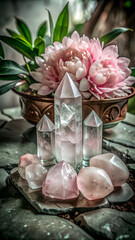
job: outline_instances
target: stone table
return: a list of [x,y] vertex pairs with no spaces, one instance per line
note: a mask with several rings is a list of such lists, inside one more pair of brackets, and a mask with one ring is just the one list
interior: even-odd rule
[[[103,148],[103,152],[110,151],[122,158],[129,168],[131,177],[129,181],[129,185],[125,184],[121,190],[121,196],[118,201],[120,203],[113,202],[114,196],[108,196],[108,203],[110,200],[110,205],[106,205],[100,209],[91,209],[91,211],[82,214],[78,210],[70,214],[68,212],[58,215],[49,215],[45,213],[43,214],[38,213],[19,192],[18,192],[9,179],[9,175],[12,169],[18,165],[19,158],[24,154],[29,152],[30,153],[36,154],[36,147],[35,128],[20,116],[20,107],[9,109],[3,110],[0,114],[0,201],[1,205],[0,210],[0,239],[23,239],[27,240],[40,239],[52,240],[61,239],[117,239],[135,239],[135,215],[134,198],[130,199],[131,196],[125,194],[126,189],[128,189],[130,195],[133,195],[132,191],[135,181],[135,116],[128,113],[126,119],[115,127],[104,131]],[[127,199],[128,202],[124,205],[123,198]],[[125,207],[128,206],[129,210]]]

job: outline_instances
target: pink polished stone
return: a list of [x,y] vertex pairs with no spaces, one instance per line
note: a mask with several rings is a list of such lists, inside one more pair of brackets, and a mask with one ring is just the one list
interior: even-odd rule
[[90,166],[101,168],[105,170],[109,176],[114,186],[120,186],[126,182],[129,177],[129,173],[128,169],[121,159],[115,155],[111,153],[105,153],[107,154],[103,154],[95,156],[90,159]]
[[43,183],[42,191],[43,195],[51,198],[64,200],[69,199],[73,199],[78,197],[79,193],[79,191],[77,185],[77,175],[76,171],[72,168],[73,167],[66,162],[62,161],[50,168]]
[[33,155],[28,153],[22,156],[21,157],[19,161],[18,170],[19,173],[22,178],[25,179],[25,168],[29,165],[33,163],[40,163],[40,160],[37,155]]
[[78,175],[77,180],[78,187],[81,192],[84,196],[86,198],[89,200],[93,200],[103,198],[113,191],[114,189],[111,181],[110,178],[106,172],[102,169],[94,167],[86,167],[81,169]]
[[33,163],[29,165],[25,168],[25,173],[26,179],[30,188],[33,189],[37,189],[42,187],[43,181],[45,178],[47,171],[47,169],[40,164],[34,163]]

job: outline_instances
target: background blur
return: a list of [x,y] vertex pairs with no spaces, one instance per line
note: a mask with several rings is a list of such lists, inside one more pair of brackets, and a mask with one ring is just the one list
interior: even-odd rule
[[[75,28],[80,34],[84,33],[90,37],[100,37],[106,33],[114,28],[119,27],[127,27],[131,28],[135,30],[135,0],[69,0],[70,23],[69,30],[71,33]],[[48,19],[48,15],[45,9],[49,9],[52,15],[54,23],[55,23],[60,12],[66,4],[67,0],[0,0],[0,35],[8,35],[5,30],[6,27],[16,31],[14,16],[16,16],[24,20],[28,25],[34,37],[35,37],[37,29],[42,22]],[[118,44],[119,50],[119,55],[127,57],[131,60],[130,66],[135,66],[135,31],[133,32],[128,32],[123,34],[112,43]],[[20,105],[19,104],[18,96],[11,91],[1,96],[0,97],[0,110],[4,108]],[[24,63],[21,55],[6,45],[2,43],[5,53],[6,59],[13,60],[21,64]],[[135,97],[130,101],[132,102],[131,107],[129,105],[129,110],[135,113],[135,109],[134,105]]]

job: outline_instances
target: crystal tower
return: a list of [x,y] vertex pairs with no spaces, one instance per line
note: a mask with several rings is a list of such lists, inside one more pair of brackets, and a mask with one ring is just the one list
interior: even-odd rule
[[44,115],[38,123],[36,127],[37,135],[37,154],[41,161],[41,163],[42,165],[47,166],[54,164],[55,160],[54,159],[54,151],[55,139],[54,141],[55,134],[54,132],[55,130],[53,122],[45,115]]
[[101,120],[95,112],[96,111],[92,111],[85,119],[83,123],[83,159],[86,160],[86,164],[87,162],[89,166],[89,159],[94,156],[102,153],[102,125],[103,125]]
[[55,155],[56,159],[58,162],[63,161],[65,161],[71,165],[76,170],[80,168],[82,164],[82,98],[80,93],[72,79],[68,73],[67,72],[64,76],[62,81],[56,91],[55,96]]

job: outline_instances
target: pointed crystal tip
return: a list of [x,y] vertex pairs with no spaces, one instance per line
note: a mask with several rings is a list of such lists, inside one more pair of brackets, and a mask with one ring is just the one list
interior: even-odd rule
[[55,97],[60,98],[74,98],[81,97],[81,95],[79,91],[71,77],[69,73],[66,73],[63,78],[55,93]]
[[90,114],[85,118],[84,123],[86,126],[97,127],[99,127],[102,123],[102,121],[99,117],[95,112],[93,109]]
[[42,132],[43,131],[52,131],[54,129],[54,125],[52,121],[45,115],[40,119],[40,120],[36,126],[36,128],[37,130]]

